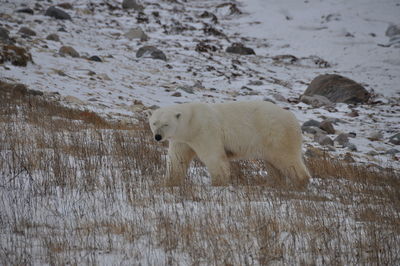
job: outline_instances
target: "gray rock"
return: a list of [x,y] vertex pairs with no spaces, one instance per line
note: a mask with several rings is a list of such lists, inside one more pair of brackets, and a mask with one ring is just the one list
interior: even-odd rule
[[302,126],[301,129],[303,133],[314,134],[312,135],[319,134],[326,134],[326,132],[325,132],[319,128],[318,127],[310,126]]
[[388,150],[387,149],[386,154],[393,155],[399,153],[400,151],[394,148]]
[[383,136],[383,134],[379,131],[374,131],[376,132],[372,132],[368,137],[369,140],[376,141],[382,140]]
[[127,38],[131,40],[134,39],[140,39],[142,41],[147,41],[149,38],[145,33],[140,27],[136,27],[131,29],[126,33],[123,35]]
[[394,135],[389,138],[389,142],[395,145],[400,145],[400,133],[398,133]]
[[95,55],[93,57],[92,55],[89,59],[89,60],[97,62],[102,62],[102,60],[99,56]]
[[352,151],[357,151],[357,148],[355,144],[349,142],[345,144],[344,147],[345,147]]
[[338,135],[334,140],[334,142],[342,146],[345,146],[349,141],[349,137],[347,133],[342,133]]
[[342,102],[347,103],[363,103],[367,102],[370,97],[370,93],[362,86],[356,82],[352,80],[342,76],[334,74],[326,74],[324,75],[320,75],[315,78],[308,87],[304,93],[304,95],[309,96],[320,95],[324,96],[334,103]]
[[300,99],[301,101],[302,102],[310,105],[315,108],[318,108],[324,106],[333,106],[334,104],[329,99],[324,96],[320,95],[306,96],[308,95],[302,95]]
[[231,53],[233,53],[243,55],[255,55],[255,53],[253,49],[246,47],[243,44],[239,43],[234,43],[229,47],[227,47],[226,52]]
[[274,104],[276,104],[276,102],[270,98],[266,97],[264,97],[263,100],[264,101],[270,102]]
[[283,102],[287,102],[287,99],[283,96],[277,93],[273,94],[272,95],[272,96],[275,100]]
[[9,43],[10,42],[9,31],[6,29],[2,27],[0,27],[0,41],[5,43]]
[[398,25],[390,24],[385,33],[385,35],[389,37],[393,37],[397,35],[400,35],[400,25]]
[[314,127],[318,127],[320,126],[320,122],[319,122],[315,120],[311,119],[312,120],[309,120],[305,122],[304,122],[302,126],[306,127],[310,127],[310,126]]
[[125,9],[134,9],[136,11],[141,11],[145,8],[143,6],[136,2],[138,1],[134,0],[123,0],[122,4],[122,8]]
[[374,150],[369,150],[371,151],[367,152],[367,155],[374,156],[375,156],[380,154]]
[[48,40],[60,42],[60,39],[58,35],[53,33],[54,34],[50,34],[45,38]]
[[182,86],[177,88],[177,89],[184,91],[187,93],[192,94],[194,94],[194,87],[192,86],[193,87],[189,86]]
[[319,128],[325,131],[329,134],[334,134],[335,132],[335,130],[332,123],[326,120],[325,120],[320,123]]
[[162,60],[167,61],[167,57],[166,56],[162,51],[157,48],[153,46],[144,46],[140,48],[139,49],[136,54],[137,59],[138,58],[143,57],[147,57],[149,58]]
[[333,146],[334,144],[333,140],[328,136],[323,134],[317,134],[315,135],[314,136],[314,141],[318,142],[320,145],[325,146]]
[[32,15],[34,14],[34,10],[30,8],[21,8],[23,9],[19,9],[15,12],[22,13],[24,13]]
[[45,13],[45,16],[49,16],[57,19],[64,20],[71,20],[71,16],[69,14],[62,10],[53,6],[52,6],[48,8]]
[[18,32],[24,35],[29,36],[36,36],[36,32],[27,27],[21,27]]
[[255,81],[251,81],[247,84],[249,85],[254,86],[259,86],[263,85],[263,82],[260,80],[253,80]]
[[59,50],[59,52],[60,54],[66,56],[64,55],[68,55],[72,57],[80,57],[79,53],[72,47],[70,46],[62,46]]

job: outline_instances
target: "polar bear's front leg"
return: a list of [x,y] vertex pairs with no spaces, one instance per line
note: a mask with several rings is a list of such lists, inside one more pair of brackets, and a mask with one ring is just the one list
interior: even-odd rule
[[224,186],[229,185],[230,181],[230,164],[228,159],[223,149],[219,151],[218,146],[211,148],[210,146],[208,150],[200,151],[196,151],[199,158],[206,166],[211,176],[211,182],[213,186]]
[[189,165],[195,154],[193,150],[187,144],[170,141],[169,145],[167,161],[167,177],[165,185],[170,186],[179,186],[183,184]]

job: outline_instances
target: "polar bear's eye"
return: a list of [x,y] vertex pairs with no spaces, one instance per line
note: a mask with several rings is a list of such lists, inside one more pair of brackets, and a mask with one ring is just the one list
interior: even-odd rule
[[168,124],[164,124],[163,127],[168,127],[169,125]]

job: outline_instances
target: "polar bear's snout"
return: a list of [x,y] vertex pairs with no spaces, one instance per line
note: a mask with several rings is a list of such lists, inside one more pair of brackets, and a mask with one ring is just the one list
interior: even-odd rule
[[156,141],[161,141],[162,140],[162,136],[160,134],[156,134],[154,137]]

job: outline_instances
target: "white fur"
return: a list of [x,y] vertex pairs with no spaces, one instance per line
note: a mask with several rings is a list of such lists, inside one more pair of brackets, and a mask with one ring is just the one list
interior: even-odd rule
[[158,109],[152,115],[149,121],[153,134],[162,137],[161,141],[169,140],[167,184],[172,185],[180,185],[183,181],[190,163],[195,155],[206,165],[211,175],[213,185],[227,185],[230,180],[230,172],[229,159],[263,159],[283,174],[291,179],[294,183],[307,184],[310,177],[309,173],[303,162],[301,152],[302,136],[298,121],[292,113],[272,103],[264,101],[250,101],[248,102],[234,102],[218,104],[192,103],[175,105]]

